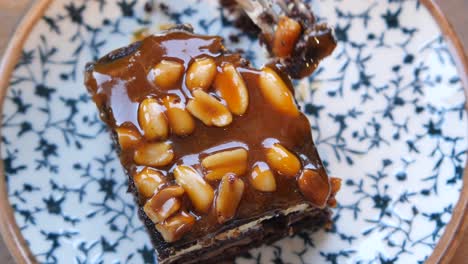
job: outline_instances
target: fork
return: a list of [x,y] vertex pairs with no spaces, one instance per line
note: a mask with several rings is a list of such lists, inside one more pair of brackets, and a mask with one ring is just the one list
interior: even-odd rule
[[299,0],[236,0],[241,7],[251,19],[261,30],[265,35],[269,36],[273,35],[275,29],[274,28],[278,21],[280,16],[284,15],[289,16],[294,15],[298,17],[305,26],[309,26],[315,23],[315,18],[310,9],[303,1]]
[[[336,46],[336,41],[333,33],[333,29],[324,24],[316,23],[316,19],[311,10],[303,1],[299,0],[236,0],[239,5],[251,19],[260,29],[263,32],[261,37],[271,55],[272,62],[279,68],[281,68],[294,79],[299,79],[307,76],[316,70],[321,60],[331,54]],[[277,26],[279,21],[282,16],[286,16],[295,20],[301,24],[302,28],[302,32],[293,49],[289,56],[276,56],[272,50],[272,41],[274,41]]]

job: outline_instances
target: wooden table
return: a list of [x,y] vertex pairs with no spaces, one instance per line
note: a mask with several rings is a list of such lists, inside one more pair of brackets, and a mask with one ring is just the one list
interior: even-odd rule
[[[7,44],[7,41],[13,32],[15,27],[28,8],[33,4],[34,0],[0,0],[0,20],[2,21],[2,25],[0,28],[0,58]],[[461,39],[465,47],[465,53],[468,53],[468,0],[435,0],[440,3],[440,5],[452,24],[453,24]],[[468,232],[465,233],[463,241],[458,250],[452,262],[454,264],[464,264],[468,263]],[[0,237],[0,263],[5,264],[14,264],[14,262]]]

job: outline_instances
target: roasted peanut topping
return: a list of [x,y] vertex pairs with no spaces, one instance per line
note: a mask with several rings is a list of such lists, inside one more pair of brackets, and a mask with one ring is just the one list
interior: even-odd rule
[[331,188],[331,192],[334,196],[340,190],[342,182],[342,179],[334,177],[330,177]]
[[275,170],[282,175],[289,177],[295,177],[301,169],[301,163],[299,159],[292,153],[281,145],[277,143],[270,148],[266,149],[266,156],[268,164]]
[[233,174],[226,174],[222,179],[219,186],[217,195],[216,200],[216,212],[217,218],[219,223],[223,223],[233,218],[239,205],[241,199],[244,191],[244,182],[240,178]]
[[194,98],[190,100],[187,105],[187,109],[190,113],[203,122],[206,126],[212,126],[223,127],[229,125],[232,121],[232,116],[228,109],[220,102],[212,96],[208,94],[201,90],[197,90],[193,92]]
[[183,104],[178,101],[175,96],[166,96],[163,100],[164,105],[167,110],[167,115],[171,130],[175,134],[181,136],[185,136],[190,134],[194,131],[195,127],[195,123],[192,116],[188,112]]
[[144,198],[148,198],[152,197],[156,190],[162,185],[166,182],[166,180],[162,173],[154,169],[146,167],[134,176],[133,179],[137,188],[139,192]]
[[303,195],[313,204],[318,207],[324,207],[326,203],[329,196],[330,190],[330,185],[327,178],[325,179],[319,175],[317,171],[308,169],[305,169],[299,177],[298,182],[299,188]]
[[205,177],[208,180],[219,180],[225,175],[229,173],[235,174],[239,176],[243,175],[247,169],[247,161],[248,155],[246,149],[237,149],[233,150],[229,150],[216,153],[209,156],[203,159],[202,162],[203,167],[208,171]]
[[135,147],[141,140],[141,135],[134,129],[129,128],[125,127],[118,127],[120,128],[116,128],[116,131],[118,139],[119,144],[121,149],[127,149]]
[[216,64],[214,60],[210,58],[206,57],[207,58],[199,58],[195,59],[193,63],[190,65],[186,75],[186,84],[187,88],[193,91],[197,89],[201,89],[206,90],[210,87],[215,77],[216,73]]
[[292,93],[288,87],[277,73],[272,69],[268,67],[265,67],[260,75],[259,80],[259,86],[262,93],[264,97],[276,110],[280,112],[288,115],[292,117],[298,116],[299,112],[295,103],[294,98]]
[[302,29],[301,25],[296,21],[286,16],[281,16],[278,23],[275,33],[274,37],[272,50],[274,54],[278,57],[287,57],[291,55],[298,40],[300,36]]
[[162,167],[167,165],[171,163],[174,157],[174,153],[171,146],[169,142],[163,142],[159,143],[151,143],[143,145],[136,149],[134,156],[134,160],[137,164],[141,165],[157,167]]
[[184,193],[184,189],[178,186],[169,186],[157,192],[151,199],[146,202],[144,206],[144,210],[147,216],[155,223],[159,223],[165,221],[169,217],[179,210],[181,206],[181,202],[178,197],[182,196]]
[[163,60],[158,64],[150,71],[149,78],[158,87],[164,89],[175,89],[180,80],[182,76],[184,71],[184,67],[181,63],[167,60]]
[[202,177],[196,170],[188,166],[181,165],[176,167],[174,171],[174,176],[177,183],[184,188],[193,204],[196,210],[202,213],[207,213],[211,206],[214,196],[214,192],[212,188]]
[[250,182],[255,189],[264,192],[274,192],[276,189],[276,182],[275,177],[273,173],[267,164],[263,162],[258,162],[254,167],[251,173],[249,178]]
[[138,112],[138,120],[141,127],[143,129],[145,138],[150,140],[157,139],[163,139],[167,138],[169,130],[168,123],[164,113],[164,107],[159,104],[156,99],[148,98],[141,102]]
[[[152,35],[140,42],[115,52],[86,68],[86,84],[101,112],[101,116],[114,131],[120,145],[120,159],[126,171],[133,173],[133,182],[137,189],[139,205],[153,222],[166,242],[173,242],[184,237],[184,242],[191,243],[210,234],[222,233],[222,225],[228,221],[235,225],[266,214],[301,204],[307,200],[311,206],[336,206],[335,195],[340,183],[332,179],[329,186],[327,177],[312,141],[308,119],[298,111],[290,81],[272,66],[260,70],[252,68],[249,62],[236,54],[225,50],[219,37],[201,36],[178,31],[159,35]],[[295,21],[281,18],[276,34],[269,39],[269,47],[286,61],[302,29]]]
[[195,217],[184,211],[183,211],[176,215],[171,217],[162,223],[156,224],[156,228],[162,236],[165,241],[170,243],[178,240],[186,233],[191,230],[195,222]]
[[222,67],[222,71],[217,74],[214,85],[215,88],[226,102],[229,109],[232,113],[236,115],[240,115],[244,114],[247,110],[249,98],[248,93],[246,86],[242,77],[237,70],[231,63],[227,63]]
[[336,207],[337,206],[337,202],[335,196],[337,194],[341,187],[341,181],[343,181],[339,178],[334,177],[330,177],[331,191],[330,196],[327,202],[328,206],[332,207]]

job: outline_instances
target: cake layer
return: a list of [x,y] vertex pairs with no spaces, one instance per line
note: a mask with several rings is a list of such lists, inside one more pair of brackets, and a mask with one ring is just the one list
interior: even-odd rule
[[[307,208],[301,205],[290,209],[279,212],[273,212],[269,215],[258,219],[254,219],[242,225],[235,226],[233,225],[226,226],[225,230],[191,243],[184,244],[178,243],[172,247],[161,246],[161,242],[157,233],[151,234],[151,238],[161,259],[160,264],[171,263],[179,263],[183,264],[196,263],[230,263],[235,258],[240,256],[249,250],[260,246],[264,244],[270,244],[280,239],[297,233],[304,230],[314,231],[329,223],[330,219],[330,213],[329,209],[323,209],[313,208],[307,205]],[[151,225],[151,220],[147,218],[143,211],[140,211],[140,216]]]

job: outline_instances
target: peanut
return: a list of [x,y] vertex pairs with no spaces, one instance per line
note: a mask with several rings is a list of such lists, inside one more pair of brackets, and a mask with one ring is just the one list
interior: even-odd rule
[[204,58],[197,58],[189,67],[186,76],[186,85],[189,90],[193,91],[199,89],[208,90],[212,83],[215,77],[216,73],[216,62],[212,59],[208,57]]
[[215,208],[218,222],[221,224],[231,219],[235,216],[236,212],[241,200],[244,190],[244,182],[234,174],[226,174],[222,179],[219,186],[216,200],[216,204]]
[[321,176],[317,171],[309,169],[305,169],[299,177],[298,181],[298,185],[301,192],[305,197],[308,200],[313,204],[318,207],[324,207],[326,203],[330,193],[330,186],[328,178]]
[[144,137],[150,140],[159,139],[163,139],[167,138],[169,132],[169,128],[167,120],[164,113],[164,107],[159,104],[156,99],[150,98],[145,98],[141,103],[139,107],[138,114],[138,120],[141,127],[144,132]]
[[153,83],[158,87],[166,90],[171,89],[177,88],[177,85],[183,74],[184,70],[184,66],[179,62],[166,60],[163,60],[153,68],[150,73],[150,78],[152,78]]
[[263,96],[276,110],[284,114],[294,117],[300,114],[296,105],[294,101],[294,97],[291,91],[285,83],[277,73],[272,69],[268,67],[263,68],[259,78],[259,86]]
[[156,228],[166,242],[170,243],[178,240],[186,233],[191,230],[195,222],[195,217],[188,213],[183,211],[176,215],[171,217],[162,223],[156,224]]
[[181,206],[181,202],[178,197],[182,196],[184,193],[184,189],[178,186],[170,186],[163,189],[158,192],[149,200],[145,204],[143,209],[147,216],[155,223],[159,223],[165,221],[169,217],[179,210]]
[[156,190],[162,185],[166,182],[166,180],[162,173],[149,167],[146,167],[132,178],[134,181],[139,193],[146,199],[152,197]]
[[143,145],[139,147],[135,150],[134,159],[135,162],[140,165],[150,166],[157,167],[162,167],[167,165],[171,163],[174,157],[174,153],[170,143],[166,142],[160,142],[158,143],[151,143]]
[[272,147],[267,149],[266,152],[267,163],[275,170],[280,174],[289,177],[295,177],[301,168],[301,163],[299,159],[292,153],[281,145],[276,142]]
[[208,180],[219,180],[228,173],[232,173],[241,176],[246,172],[247,168],[247,162],[248,154],[246,150],[242,148],[238,149],[224,151],[210,155],[202,160],[202,166],[209,171],[204,177]]
[[221,96],[226,102],[229,109],[233,114],[238,115],[243,115],[246,111],[248,106],[249,100],[248,92],[244,81],[242,77],[232,63],[227,63],[222,67],[222,71],[218,73],[215,79],[214,86]]
[[120,148],[123,150],[131,148],[133,148],[139,144],[142,138],[138,131],[134,129],[125,127],[118,127],[120,128],[116,128],[116,131]]
[[274,175],[267,164],[263,162],[258,162],[254,167],[251,173],[249,178],[250,182],[255,189],[264,192],[274,192],[276,189],[276,180]]
[[273,41],[272,50],[276,57],[281,57],[279,58],[287,57],[291,55],[300,36],[302,29],[301,25],[296,21],[286,16],[281,16],[278,23],[277,28],[275,32]]
[[333,208],[337,206],[337,202],[335,197],[341,187],[341,182],[342,180],[340,178],[332,177],[331,176],[330,181],[331,189],[329,197],[327,203],[328,206],[333,207]]
[[167,115],[170,127],[173,133],[180,136],[185,136],[190,134],[194,131],[195,127],[195,123],[192,116],[188,112],[183,104],[177,101],[176,97],[172,96],[168,96],[163,99],[163,103],[167,110]]
[[212,96],[208,94],[201,90],[197,90],[193,92],[194,98],[189,101],[187,105],[187,110],[194,116],[203,122],[206,126],[212,126],[223,127],[229,125],[232,121],[232,115],[226,107]]
[[183,165],[175,167],[174,176],[177,183],[186,191],[196,210],[202,213],[206,213],[210,208],[212,204],[214,196],[214,192],[211,186],[207,183],[205,181],[197,171],[191,167]]

